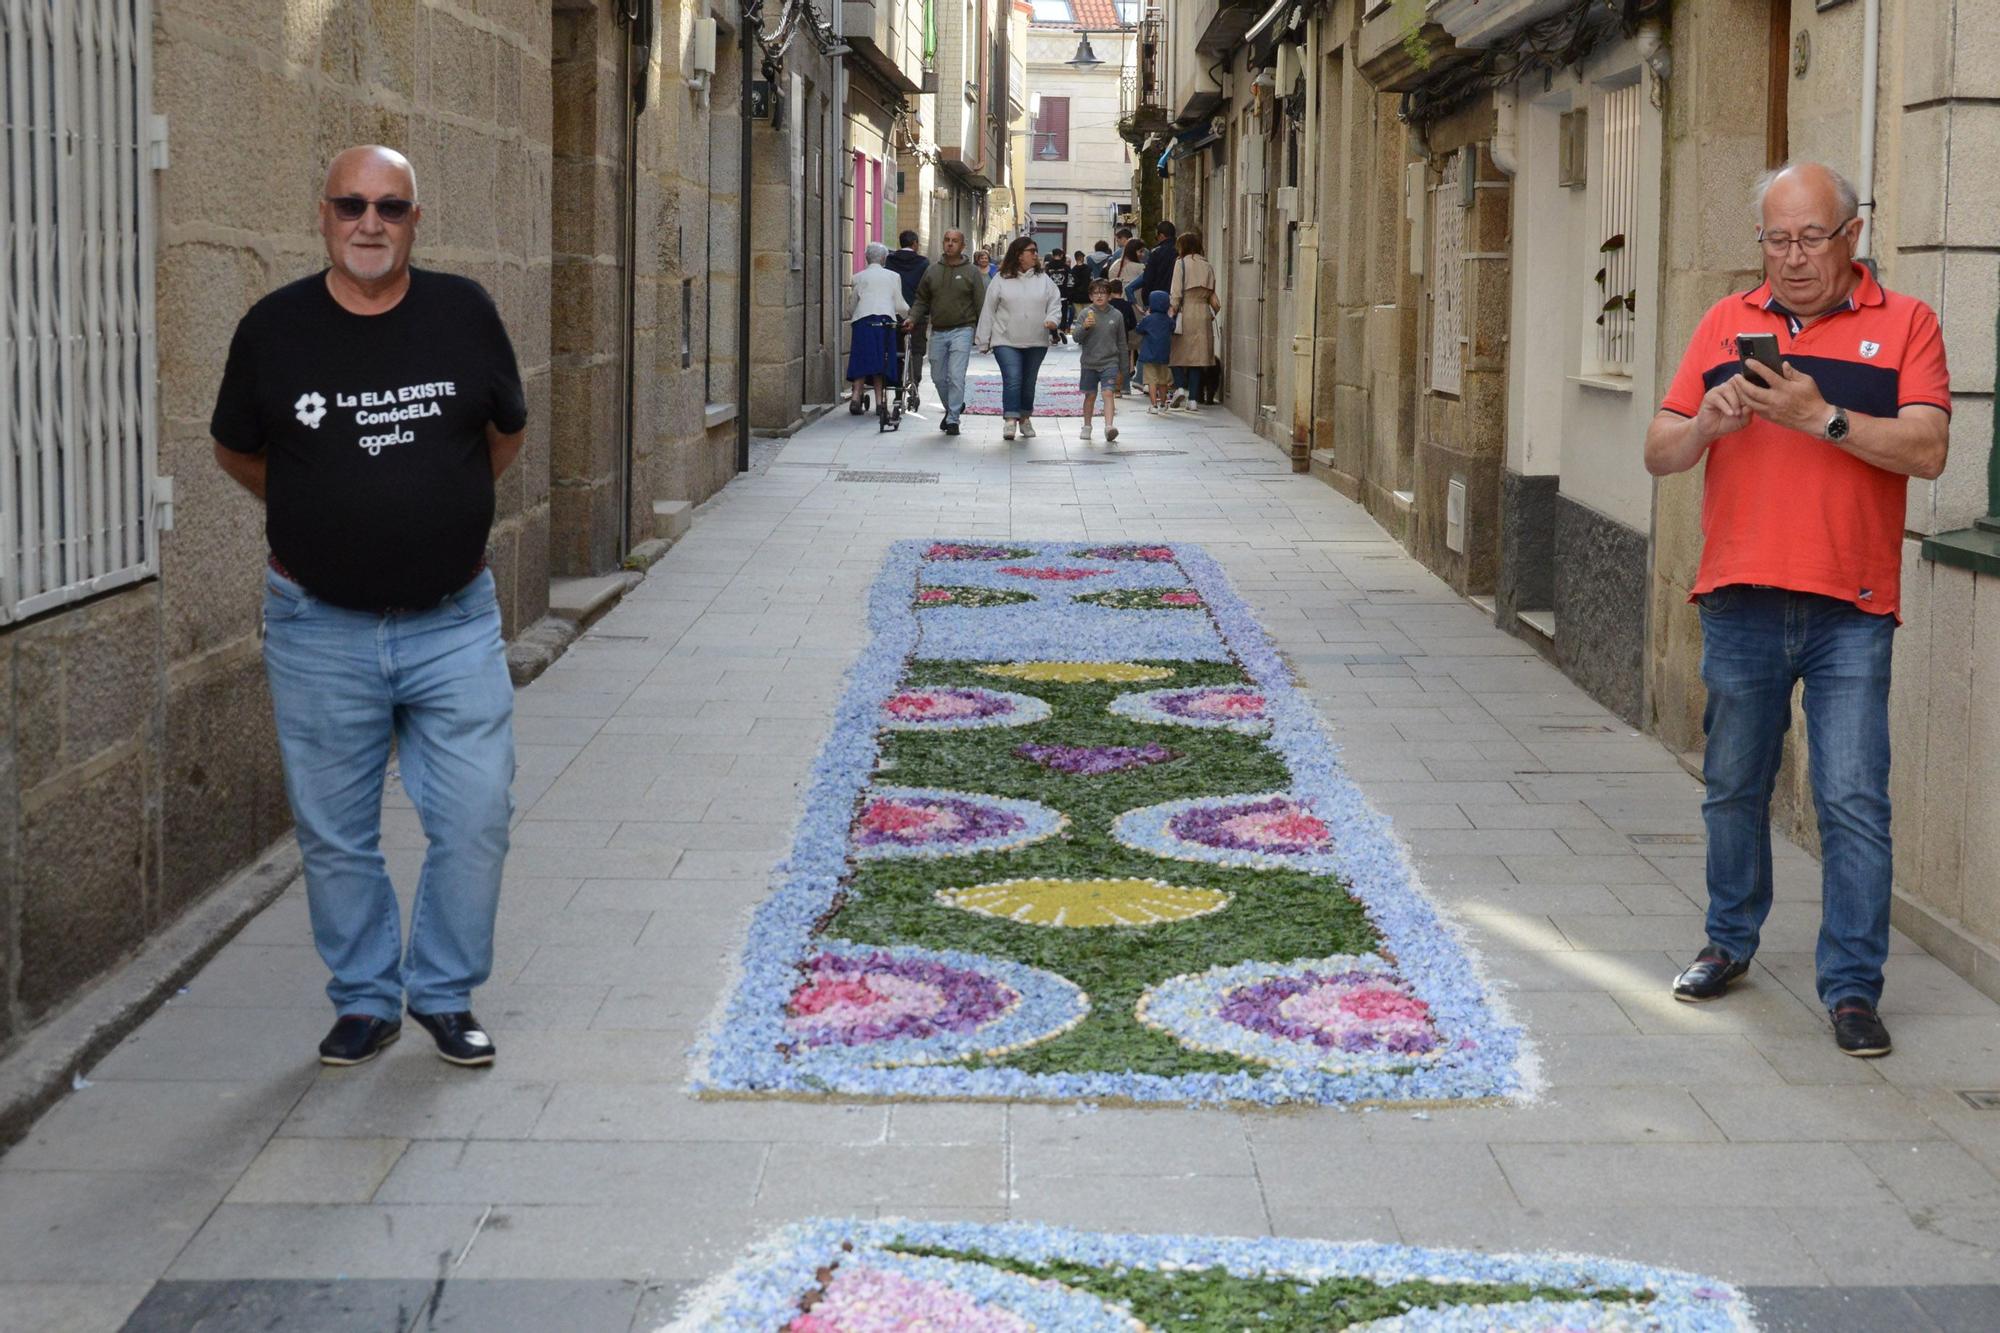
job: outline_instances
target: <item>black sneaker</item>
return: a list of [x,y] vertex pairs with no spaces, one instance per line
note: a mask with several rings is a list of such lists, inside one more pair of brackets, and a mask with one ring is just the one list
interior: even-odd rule
[[947,421],[942,424],[941,429],[944,434],[952,436],[957,436],[960,432],[959,422],[955,421]]
[[470,1011],[427,1015],[411,1010],[409,1016],[433,1035],[440,1057],[447,1061],[461,1066],[485,1066],[493,1063],[496,1055],[494,1044]]
[[1887,1055],[1891,1050],[1891,1039],[1874,1006],[1863,1000],[1855,999],[1840,1002],[1833,1010],[1831,1016],[1837,1045],[1843,1053],[1860,1058],[1872,1058]]
[[1686,1002],[1703,1002],[1720,997],[1733,982],[1748,972],[1748,962],[1735,960],[1722,950],[1709,946],[1699,953],[1696,960],[1676,978],[1672,992],[1675,999]]
[[354,1066],[371,1060],[384,1048],[397,1040],[401,1030],[400,1022],[363,1015],[341,1015],[318,1047],[320,1063],[330,1066]]

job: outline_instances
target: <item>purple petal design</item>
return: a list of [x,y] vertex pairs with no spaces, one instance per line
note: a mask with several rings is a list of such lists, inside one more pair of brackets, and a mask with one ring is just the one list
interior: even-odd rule
[[856,817],[853,836],[855,859],[925,858],[1017,849],[1058,834],[1069,824],[1066,815],[1033,801],[927,788],[877,787],[866,794]]
[[1015,753],[1020,757],[1055,771],[1071,775],[1096,776],[1145,766],[1170,762],[1181,757],[1180,753],[1162,745],[1149,743],[1142,746],[1073,746],[1054,744],[1025,744],[1016,748]]

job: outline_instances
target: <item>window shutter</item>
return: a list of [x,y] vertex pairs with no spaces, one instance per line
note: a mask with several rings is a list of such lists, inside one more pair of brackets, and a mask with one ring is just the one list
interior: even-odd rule
[[1055,149],[1055,160],[1068,160],[1070,155],[1069,128],[1069,98],[1044,96],[1041,102],[1041,111],[1036,124],[1037,135],[1051,136],[1038,139],[1032,153],[1038,157],[1044,144],[1052,144]]

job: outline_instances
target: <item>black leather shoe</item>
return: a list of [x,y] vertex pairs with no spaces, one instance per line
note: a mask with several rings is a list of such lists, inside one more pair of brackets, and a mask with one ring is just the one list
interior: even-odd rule
[[954,421],[947,421],[942,424],[941,430],[945,435],[955,436],[960,433],[960,427],[958,422]]
[[1872,1005],[1858,999],[1841,1002],[1832,1012],[1832,1021],[1837,1044],[1842,1053],[1861,1058],[1881,1057],[1891,1052],[1891,1036]]
[[1721,950],[1711,946],[1699,952],[1696,960],[1676,978],[1672,992],[1675,999],[1686,1002],[1702,1002],[1720,997],[1733,982],[1748,972],[1748,962],[1735,960]]
[[427,1015],[411,1010],[409,1015],[433,1036],[440,1056],[446,1061],[463,1066],[485,1066],[494,1063],[496,1048],[488,1035],[469,1011]]
[[340,1016],[318,1047],[320,1063],[330,1066],[354,1066],[371,1060],[384,1048],[397,1040],[401,1031],[401,1022],[357,1014]]

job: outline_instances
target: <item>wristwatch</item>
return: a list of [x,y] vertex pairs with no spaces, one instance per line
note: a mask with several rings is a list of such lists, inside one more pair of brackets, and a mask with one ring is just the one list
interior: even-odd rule
[[1824,435],[1828,441],[1837,443],[1846,439],[1850,432],[1850,422],[1845,409],[1841,407],[1835,407],[1832,414],[1824,428]]

